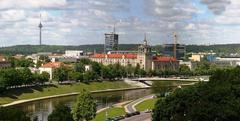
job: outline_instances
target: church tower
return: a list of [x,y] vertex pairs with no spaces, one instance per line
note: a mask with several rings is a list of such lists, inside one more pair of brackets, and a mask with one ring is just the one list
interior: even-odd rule
[[146,71],[147,71],[152,69],[152,60],[151,47],[148,43],[147,38],[145,33],[143,44],[142,44],[138,47],[137,62],[140,66],[140,67]]

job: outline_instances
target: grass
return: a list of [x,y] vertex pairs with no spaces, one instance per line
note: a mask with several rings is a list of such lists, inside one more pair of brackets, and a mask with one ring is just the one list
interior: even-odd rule
[[124,115],[125,113],[124,108],[117,107],[113,107],[109,109],[107,109],[97,114],[94,120],[91,121],[104,121],[106,117],[106,112],[107,110],[108,118],[110,117],[111,118],[117,116]]
[[152,99],[146,100],[137,105],[136,106],[135,108],[139,111],[143,111],[148,109],[152,110],[153,109],[155,104],[158,99],[156,98]]
[[28,99],[37,98],[47,96],[57,95],[61,94],[65,94],[75,92],[79,92],[83,90],[84,89],[91,91],[101,90],[108,89],[128,88],[131,87],[131,86],[122,81],[118,81],[112,82],[108,81],[104,81],[102,82],[93,82],[89,84],[79,83],[71,85],[60,85],[42,86],[34,87],[30,88],[26,88],[12,89],[0,94],[0,104],[5,104],[10,103],[14,101]]

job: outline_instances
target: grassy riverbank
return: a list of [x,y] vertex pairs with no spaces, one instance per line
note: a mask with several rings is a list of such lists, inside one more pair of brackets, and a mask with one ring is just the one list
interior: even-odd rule
[[93,82],[89,84],[79,83],[71,85],[56,85],[46,86],[42,86],[27,88],[12,89],[7,91],[2,94],[0,94],[0,105],[10,103],[14,101],[29,99],[55,95],[71,93],[75,92],[79,92],[84,89],[91,91],[93,91],[109,89],[128,88],[131,87],[131,86],[122,81],[116,81],[112,82],[106,81],[102,81],[104,82]]
[[136,106],[135,108],[139,111],[143,111],[148,109],[151,110],[155,107],[154,106],[158,99],[155,98],[153,99],[146,100],[137,105]]
[[125,113],[124,108],[120,107],[114,107],[107,109],[97,114],[94,120],[91,121],[104,121],[106,118],[106,111],[107,113],[108,118],[111,118],[117,116],[124,115]]

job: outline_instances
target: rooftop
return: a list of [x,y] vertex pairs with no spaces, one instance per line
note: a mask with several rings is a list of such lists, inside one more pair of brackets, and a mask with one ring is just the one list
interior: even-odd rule
[[162,62],[177,62],[178,60],[177,59],[173,57],[161,56],[155,56],[154,58],[153,56],[153,61]]
[[95,54],[90,57],[92,58],[106,58],[104,57],[111,58],[123,58],[132,59],[136,59],[137,58],[137,54]]
[[41,68],[58,68],[62,65],[64,64],[61,62],[50,62],[48,63],[47,63],[41,66]]

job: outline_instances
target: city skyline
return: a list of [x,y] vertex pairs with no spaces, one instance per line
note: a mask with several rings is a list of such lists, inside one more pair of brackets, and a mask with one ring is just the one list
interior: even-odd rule
[[111,32],[114,25],[116,25],[116,31],[119,35],[119,44],[137,44],[141,43],[145,33],[147,33],[149,41],[151,45],[162,44],[173,42],[173,38],[172,33],[175,32],[178,34],[178,42],[185,44],[211,44],[234,43],[239,43],[238,39],[240,36],[238,33],[240,29],[240,2],[237,0],[168,0],[90,0],[86,1],[82,0],[24,0],[19,1],[13,0],[0,0],[0,45],[5,46],[30,44],[39,45],[39,14],[42,14],[42,24],[45,26],[42,29],[42,44],[59,45],[73,45],[96,44],[104,44],[104,33]]

